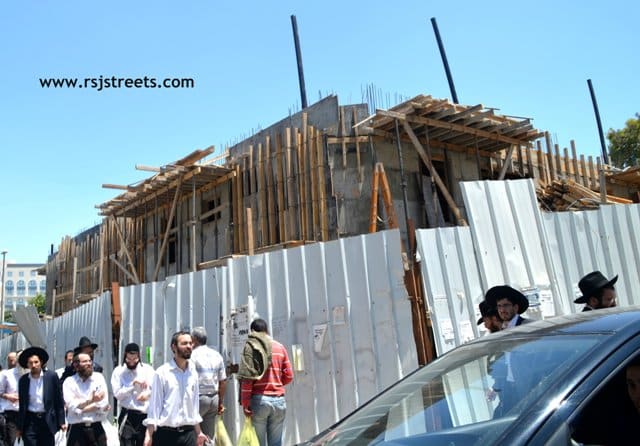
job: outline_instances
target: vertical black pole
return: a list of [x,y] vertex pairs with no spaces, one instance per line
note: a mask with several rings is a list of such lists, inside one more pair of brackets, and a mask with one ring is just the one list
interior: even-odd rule
[[291,20],[293,31],[295,48],[296,52],[297,65],[299,81],[301,98],[302,107],[303,109],[307,108],[307,101],[302,60],[296,17],[295,15],[291,15]]
[[441,38],[435,17],[434,16],[431,20],[435,35],[441,55],[451,93],[452,99],[455,104],[459,104],[457,95],[451,73],[446,54]]
[[591,79],[587,80],[593,106],[598,128],[600,141],[601,145],[602,159],[605,164],[609,164],[609,161],[605,141],[601,120],[599,112],[598,106],[593,87]]

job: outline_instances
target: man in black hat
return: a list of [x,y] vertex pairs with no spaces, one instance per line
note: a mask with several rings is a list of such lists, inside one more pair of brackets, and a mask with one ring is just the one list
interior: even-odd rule
[[147,418],[148,405],[154,374],[154,370],[150,365],[142,363],[140,359],[140,349],[137,343],[130,343],[125,346],[123,364],[115,368],[111,377],[111,383],[114,396],[119,402],[121,411],[118,419],[120,446],[143,446],[146,429],[142,422]]
[[477,322],[477,325],[484,323],[484,327],[488,330],[489,333],[493,333],[502,330],[502,321],[499,316],[496,308],[491,306],[487,301],[483,301],[479,303],[479,308],[481,315]]
[[494,286],[485,293],[485,301],[492,307],[496,308],[500,317],[503,322],[502,329],[514,327],[531,321],[520,316],[529,308],[529,302],[525,295],[519,291],[507,285]]
[[[103,367],[93,360],[94,356],[94,351],[98,348],[98,344],[92,343],[88,337],[84,336],[80,338],[79,345],[74,349],[73,353],[75,358],[79,353],[84,353],[88,354],[91,358],[93,367],[93,371],[101,373],[103,372]],[[76,372],[77,362],[74,361],[72,364],[66,367],[61,377],[59,378],[62,383],[67,378],[74,375]]]
[[616,292],[614,286],[618,279],[618,275],[609,280],[599,271],[594,271],[581,278],[578,285],[583,295],[573,301],[574,303],[581,304],[586,304],[582,311],[588,311],[612,307],[616,307]]
[[55,433],[61,429],[66,430],[64,404],[57,373],[43,369],[49,357],[46,351],[40,347],[32,346],[22,352],[19,358],[20,367],[29,368],[29,372],[21,377],[18,384],[19,404],[19,409],[17,426],[18,430],[17,436],[22,438],[25,446],[53,446]]

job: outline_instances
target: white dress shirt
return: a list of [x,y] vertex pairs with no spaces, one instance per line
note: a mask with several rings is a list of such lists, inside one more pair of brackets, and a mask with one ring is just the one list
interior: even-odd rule
[[29,373],[29,399],[28,406],[27,410],[31,412],[40,413],[44,413],[43,390],[43,372],[41,371],[38,377],[33,378],[35,377]]
[[[99,422],[106,420],[109,403],[109,398],[107,385],[103,375],[98,372],[93,372],[91,376],[84,381],[77,373],[64,381],[63,386],[63,394],[65,402],[67,406],[67,420],[68,424],[88,423]],[[94,391],[104,393],[104,398],[96,403],[98,409],[85,412],[78,406],[84,403],[92,397]]]
[[211,394],[218,394],[218,385],[220,381],[226,380],[226,372],[222,356],[215,350],[205,345],[201,345],[194,349],[191,356],[191,360],[195,363],[199,381],[199,389],[200,395]]
[[[0,395],[7,394],[18,394],[18,384],[19,378],[23,375],[24,371],[19,367],[17,366],[11,369],[7,369],[0,372]],[[0,398],[0,412],[9,411],[18,411],[19,407],[18,400],[14,403],[4,398]]]
[[184,371],[177,366],[174,359],[164,364],[157,369],[154,376],[148,410],[145,424],[160,427],[178,427],[188,425],[195,426],[203,421],[199,413],[199,400],[198,377],[195,365],[191,360],[187,361],[187,367]]
[[[133,371],[123,364],[115,368],[111,377],[111,384],[114,395],[122,407],[147,413],[149,402],[148,398],[143,401],[137,399],[139,395],[144,394],[150,395],[150,391],[155,371],[150,365],[140,362]],[[139,384],[134,384],[135,379],[147,383],[147,388],[143,389]]]

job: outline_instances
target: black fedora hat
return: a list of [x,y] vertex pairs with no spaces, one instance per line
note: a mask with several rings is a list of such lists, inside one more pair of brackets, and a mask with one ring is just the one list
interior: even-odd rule
[[485,300],[484,300],[479,303],[479,308],[481,315],[482,316],[478,319],[477,324],[478,325],[482,324],[483,322],[484,317],[498,316],[497,308],[493,307]]
[[526,296],[519,291],[507,285],[501,285],[490,288],[485,295],[485,299],[491,307],[497,308],[497,301],[504,298],[508,299],[511,302],[518,305],[518,313],[521,314],[527,310],[529,306],[529,302]]
[[90,339],[88,337],[84,336],[80,338],[79,345],[74,350],[74,355],[79,353],[86,347],[91,347],[93,351],[94,350],[98,348],[98,344],[94,343],[92,343]]
[[604,288],[612,288],[618,279],[618,275],[609,280],[599,271],[593,271],[580,279],[578,285],[583,295],[573,301],[578,304],[589,302],[588,301],[589,297],[593,296],[599,293],[600,290]]
[[27,368],[28,359],[35,355],[39,357],[42,365],[46,364],[49,358],[48,352],[42,348],[38,346],[32,346],[22,351],[18,359],[19,364],[23,368]]

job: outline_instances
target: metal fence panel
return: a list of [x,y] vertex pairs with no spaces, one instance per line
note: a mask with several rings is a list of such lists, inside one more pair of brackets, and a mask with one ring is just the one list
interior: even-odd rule
[[[237,317],[246,308],[252,315],[264,318],[268,322],[272,336],[287,347],[295,370],[294,381],[287,391],[288,414],[285,427],[285,444],[296,444],[327,427],[417,367],[417,357],[413,335],[410,305],[403,281],[399,231],[395,230],[256,255],[229,259],[227,265],[203,271],[168,277],[164,282],[125,287],[120,292],[123,317],[120,348],[127,342],[135,341],[151,348],[154,368],[170,359],[169,336],[178,329],[189,329],[196,325],[205,325],[209,335],[208,344],[220,349],[226,363],[237,363],[247,334],[240,334]],[[239,432],[243,415],[238,403],[238,384],[232,375],[227,385],[225,423],[233,439]]]
[[640,280],[640,254],[638,250],[640,239],[636,229],[640,227],[640,204],[631,205],[608,205],[596,210],[562,213],[543,213],[544,225],[552,251],[558,254],[551,257],[553,268],[561,288],[562,307],[568,312],[580,311],[583,307],[572,302],[580,294],[577,284],[580,278],[591,271],[599,270],[607,277],[620,276],[616,286],[618,298],[618,305],[640,305],[640,292],[637,285]]

